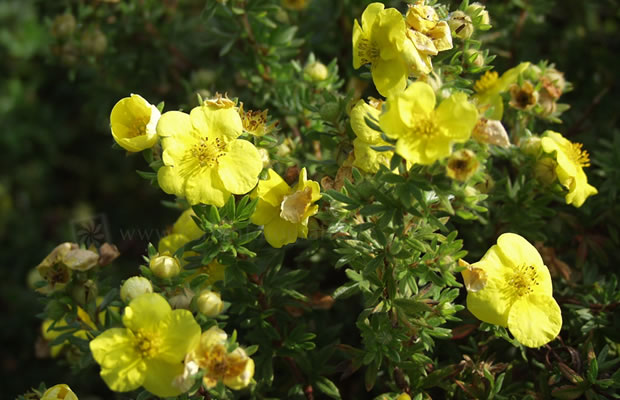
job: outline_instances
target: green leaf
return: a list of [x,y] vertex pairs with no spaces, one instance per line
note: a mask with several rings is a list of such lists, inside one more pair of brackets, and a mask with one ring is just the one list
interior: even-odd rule
[[316,387],[323,393],[333,399],[342,399],[340,394],[337,386],[330,380],[324,377],[319,377],[315,382]]

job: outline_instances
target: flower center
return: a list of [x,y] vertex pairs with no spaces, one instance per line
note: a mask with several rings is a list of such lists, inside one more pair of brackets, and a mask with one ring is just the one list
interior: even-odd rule
[[205,363],[203,364],[206,370],[209,377],[215,380],[219,380],[224,377],[228,369],[228,355],[225,348],[221,345],[217,345],[210,351],[206,352],[205,357]]
[[144,135],[146,134],[146,127],[150,120],[150,116],[145,116],[141,117],[137,117],[133,120],[129,131],[127,135],[128,138],[132,138]]
[[570,159],[582,167],[590,167],[590,162],[589,155],[587,151],[582,149],[583,144],[579,143],[572,143],[571,141],[571,145],[568,152]]
[[190,151],[192,158],[199,162],[201,167],[213,167],[218,163],[218,159],[225,154],[225,143],[219,138],[215,138],[215,141],[208,142],[208,138],[204,138],[192,147]]
[[303,191],[297,191],[291,195],[285,196],[281,204],[281,210],[280,217],[289,222],[297,224],[301,222],[306,211],[311,202],[312,192],[310,187],[306,187]]
[[364,64],[371,63],[371,64],[379,58],[380,51],[377,45],[373,42],[366,38],[361,38],[358,44],[358,50],[362,65]]
[[423,137],[425,139],[431,139],[439,133],[441,129],[432,118],[424,118],[415,122],[409,134],[415,138]]
[[135,338],[135,348],[138,353],[144,358],[153,358],[159,351],[161,341],[158,335],[153,332],[146,332],[140,328],[137,332],[134,332]]
[[534,287],[540,284],[535,267],[531,265],[521,265],[515,269],[511,277],[507,280],[509,288],[509,295],[513,298],[518,298],[530,294],[534,291]]
[[475,91],[479,93],[486,91],[496,83],[498,79],[498,73],[495,71],[488,71],[475,83],[474,87]]

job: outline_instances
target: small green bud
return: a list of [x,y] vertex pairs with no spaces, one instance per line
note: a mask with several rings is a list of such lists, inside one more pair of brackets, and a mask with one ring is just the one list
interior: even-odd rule
[[338,117],[340,112],[340,108],[338,103],[333,102],[329,102],[324,104],[320,108],[319,113],[322,119],[326,121],[335,121]]
[[312,81],[316,82],[326,80],[329,74],[327,67],[319,61],[316,61],[312,63],[305,66],[304,70],[304,74],[309,77]]
[[181,269],[180,265],[177,259],[170,256],[165,255],[163,256],[156,256],[150,260],[149,267],[155,275],[160,278],[171,278],[179,274]]
[[77,304],[84,306],[92,300],[96,299],[98,292],[98,288],[96,283],[92,280],[88,280],[78,284],[72,285],[71,294],[72,298],[76,301]]
[[465,51],[465,57],[468,63],[473,66],[480,67],[484,66],[484,57],[482,53],[478,50],[473,49],[469,49]]
[[123,302],[127,303],[143,294],[149,293],[153,293],[153,289],[152,285],[150,281],[144,277],[139,276],[135,276],[126,280],[121,287],[120,292],[120,296]]
[[471,18],[466,14],[462,11],[458,10],[450,14],[450,19],[449,17],[448,24],[454,36],[455,36],[463,40],[470,38],[474,31],[474,27]]
[[214,317],[220,314],[223,308],[223,303],[219,293],[214,292],[206,290],[199,294],[197,301],[197,305],[199,312],[208,317]]

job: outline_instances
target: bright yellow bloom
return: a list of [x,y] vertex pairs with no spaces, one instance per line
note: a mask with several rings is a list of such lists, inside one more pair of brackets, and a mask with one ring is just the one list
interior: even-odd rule
[[549,271],[535,247],[522,237],[512,233],[505,233],[498,238],[497,244],[491,247],[479,262],[469,265],[463,262],[467,268],[462,273],[465,285],[468,291],[467,300],[467,308],[480,320],[508,328],[518,341],[527,347],[539,347],[554,339],[560,331],[562,324],[561,310],[552,296],[552,283]]
[[466,95],[461,92],[457,93],[446,99],[435,109],[435,95],[431,86],[423,82],[414,82],[404,91],[387,99],[387,110],[379,118],[381,128],[387,136],[397,140],[396,145],[396,152],[408,161],[415,164],[429,165],[450,155],[452,144],[456,142],[464,142],[469,138],[478,119],[478,113],[474,105],[468,102]]
[[156,128],[159,119],[161,115],[159,110],[139,95],[133,94],[131,96],[122,99],[116,103],[111,112],[110,117],[111,132],[115,141],[122,147],[128,151],[133,152],[138,152],[150,148],[156,143],[158,138]]
[[507,91],[511,85],[517,82],[519,75],[525,71],[529,66],[530,62],[523,62],[517,66],[508,70],[498,78],[498,73],[494,71],[488,71],[474,84],[474,89],[477,93],[473,97],[474,102],[478,105],[479,110],[484,114],[486,118],[493,120],[501,120],[503,115],[503,100],[500,94]]
[[596,188],[588,184],[586,175],[583,168],[590,165],[588,152],[582,149],[582,144],[570,142],[557,132],[550,131],[546,131],[542,139],[541,143],[543,150],[547,153],[551,153],[555,152],[555,156],[557,163],[555,170],[561,184],[569,190],[565,199],[567,204],[571,204],[579,208],[589,196],[599,193]]
[[46,390],[42,395],[41,400],[78,400],[78,398],[68,385],[64,384],[57,384]]
[[116,328],[108,329],[89,343],[95,361],[101,365],[101,376],[112,391],[123,392],[134,390],[141,386],[155,395],[162,397],[168,397],[180,395],[182,391],[173,384],[175,378],[183,373],[184,367],[182,362],[189,351],[199,344],[200,328],[189,310],[172,310],[165,298],[158,294],[150,293],[134,299],[125,309],[123,317],[124,328]]
[[371,72],[374,83],[379,93],[385,96],[392,92],[399,92],[406,87],[409,70],[406,60],[412,58],[415,51],[411,42],[407,39],[405,22],[401,13],[394,8],[384,9],[384,5],[380,3],[370,3],[361,16],[361,26],[355,19],[353,33],[353,65],[356,70],[366,64],[371,64]]
[[186,360],[186,366],[196,365],[205,371],[203,378],[204,385],[208,388],[212,388],[220,381],[233,390],[239,390],[249,385],[254,373],[254,362],[241,347],[238,347],[229,354],[227,350],[227,336],[224,331],[214,326],[201,334],[200,343],[188,356]]
[[222,207],[231,194],[243,194],[248,192],[257,184],[259,172],[263,169],[260,155],[252,143],[237,138],[242,132],[242,121],[235,107],[222,107],[206,102],[202,106],[196,107],[188,114],[176,111],[166,112],[161,118],[157,126],[157,132],[162,138],[162,158],[164,165],[158,170],[158,182],[164,192],[186,197],[191,204],[204,203]]
[[379,152],[370,148],[373,146],[389,146],[390,144],[384,141],[381,137],[381,133],[370,128],[365,121],[365,117],[373,117],[378,120],[382,104],[382,102],[374,100],[369,105],[362,100],[359,100],[352,110],[350,115],[351,119],[350,121],[352,129],[357,137],[353,142],[355,159],[353,165],[368,173],[376,173],[382,164],[389,168],[390,162],[393,155],[392,151]]
[[267,125],[268,114],[268,110],[257,111],[253,110],[244,111],[242,102],[241,101],[238,111],[241,118],[244,131],[254,136],[261,137],[273,131],[278,124],[277,121]]
[[275,248],[279,248],[286,244],[294,243],[298,237],[306,238],[308,231],[308,220],[310,216],[315,215],[318,211],[318,206],[311,204],[321,199],[319,183],[312,181],[308,181],[306,169],[304,168],[300,171],[298,184],[292,188],[274,171],[270,169],[268,179],[259,182],[257,189],[251,196],[259,198],[257,207],[251,218],[251,222],[257,225],[264,225],[264,233],[266,241]]

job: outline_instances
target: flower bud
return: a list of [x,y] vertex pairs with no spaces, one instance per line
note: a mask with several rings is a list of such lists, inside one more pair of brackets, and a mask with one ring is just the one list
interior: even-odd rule
[[397,400],[411,400],[411,398],[407,393],[403,393],[399,395],[396,399]]
[[75,17],[71,14],[67,13],[67,14],[58,15],[54,18],[51,29],[53,35],[59,38],[65,38],[70,36],[75,31],[76,25],[76,21]]
[[525,153],[533,156],[537,156],[541,154],[541,139],[536,136],[532,136],[527,138],[520,141],[519,146],[521,150]]
[[160,278],[171,278],[179,274],[181,268],[178,260],[174,257],[163,255],[161,256],[156,256],[150,260],[149,267],[156,276]]
[[470,38],[474,31],[474,27],[471,18],[466,14],[462,11],[458,10],[451,13],[448,23],[453,35],[463,40]]
[[150,281],[144,277],[139,276],[135,276],[126,280],[123,284],[120,290],[120,296],[123,302],[127,303],[143,294],[149,293],[153,293],[153,289],[152,285]]
[[214,317],[220,314],[223,308],[223,303],[219,293],[214,292],[206,290],[201,292],[197,299],[197,305],[199,312],[208,317]]
[[261,160],[263,164],[263,168],[268,168],[271,162],[268,150],[264,148],[259,148],[258,150],[261,157]]
[[547,157],[538,159],[534,168],[534,175],[538,181],[546,185],[552,184],[557,178],[556,168],[557,166],[557,162],[551,158]]
[[309,77],[312,81],[316,82],[326,80],[329,74],[327,67],[319,61],[316,61],[312,63],[305,66],[304,70],[304,74]]
[[465,13],[469,15],[469,16],[473,18],[476,16],[481,17],[481,25],[490,25],[490,19],[489,14],[484,5],[477,2],[471,4],[465,9]]
[[484,57],[482,53],[478,50],[473,49],[469,49],[465,51],[465,58],[468,64],[472,65],[473,66],[480,67],[484,66]]
[[326,121],[332,121],[336,120],[339,114],[340,110],[338,103],[333,102],[329,102],[324,104],[320,107],[320,108],[319,112],[321,117],[322,118]]
[[78,398],[68,385],[64,384],[58,384],[51,387],[44,392],[40,400],[78,400]]

